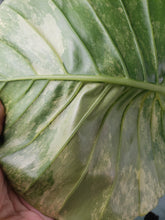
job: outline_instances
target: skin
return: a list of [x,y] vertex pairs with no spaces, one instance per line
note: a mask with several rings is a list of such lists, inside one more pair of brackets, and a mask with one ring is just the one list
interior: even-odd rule
[[[51,218],[47,217],[43,215],[28,204],[14,192],[4,175],[1,169],[0,170],[0,220],[54,220]],[[1,102],[0,103],[0,133],[2,136],[4,122],[5,118],[5,111],[3,106]]]

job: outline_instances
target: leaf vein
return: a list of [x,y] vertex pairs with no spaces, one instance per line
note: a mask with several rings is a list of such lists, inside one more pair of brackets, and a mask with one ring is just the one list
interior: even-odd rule
[[152,49],[154,57],[154,61],[156,73],[155,72],[156,76],[157,83],[159,83],[158,67],[158,61],[157,52],[155,40],[154,35],[153,26],[151,22],[151,18],[149,8],[149,4],[148,0],[145,0],[147,7],[147,12],[149,24],[150,30],[150,35],[152,40],[152,44],[150,45],[152,45]]
[[1,93],[7,84],[7,82],[4,82],[2,86],[0,87],[0,91]]
[[136,35],[135,30],[134,32],[133,26],[132,24],[129,16],[125,6],[123,2],[123,0],[120,0],[120,2],[124,12],[126,18],[131,32],[133,36],[135,44],[137,51],[142,67],[143,71],[144,81],[147,81],[147,75],[146,71],[145,64],[144,60],[143,55],[140,48]]
[[94,9],[90,3],[89,0],[86,0],[86,1],[88,4],[90,8],[96,17],[100,25],[105,32],[108,37],[110,42],[111,42],[119,57],[120,62],[124,72],[126,78],[129,78],[129,74],[128,71],[127,66],[121,53],[115,42],[112,38],[104,23],[103,22]]
[[[153,139],[153,133],[154,125],[153,121],[154,115],[154,106],[157,100],[156,94],[152,104],[151,115],[150,126],[151,140],[152,141],[151,145],[153,157],[153,162],[156,172],[159,185],[160,187],[160,178],[158,174],[158,169],[159,171],[157,164],[156,166],[155,157],[155,153]],[[161,115],[161,126],[162,124],[162,114]],[[160,110],[161,112],[162,113],[162,109]],[[164,135],[164,132],[163,133]],[[163,138],[164,140],[164,137]]]
[[69,25],[74,34],[75,34],[80,41],[83,47],[86,51],[91,59],[92,62],[95,68],[97,74],[100,74],[100,72],[94,59],[92,56],[92,55],[88,48],[80,36],[71,23],[69,19],[55,2],[54,0],[51,0],[63,16]]
[[33,66],[29,58],[22,53],[19,49],[18,46],[14,45],[13,43],[8,41],[4,39],[0,39],[0,43],[1,42],[7,46],[23,58],[24,60],[32,70],[33,71],[35,75],[39,75]]
[[30,26],[32,30],[36,32],[34,33],[37,33],[40,38],[41,36],[42,41],[43,39],[44,41],[50,49],[51,49],[55,56],[58,60],[61,67],[66,75],[68,75],[68,73],[64,65],[62,60],[56,50],[50,42],[46,38],[37,28],[38,27],[33,26],[35,25],[33,24],[27,19],[26,18],[23,14],[11,6],[8,5],[9,8],[22,18],[23,21]]
[[22,113],[11,125],[12,126],[7,127],[7,130],[6,128],[5,133],[7,132],[9,128],[10,128],[14,125],[16,124],[14,123],[17,123],[25,113],[30,107],[38,98],[44,90],[48,84],[49,82],[48,80],[42,89],[39,93],[38,95],[37,93],[37,95],[31,102],[27,107]]
[[[10,111],[18,102],[19,101],[25,96],[23,95],[26,95],[33,85],[34,83],[34,81],[32,80],[28,87],[20,97],[16,100],[11,103],[14,105],[10,106]],[[17,118],[13,123],[8,126],[8,123],[5,127],[5,131],[6,131],[14,125],[17,120]],[[24,114],[23,112],[22,114]]]
[[140,96],[145,92],[143,91],[139,91],[135,93],[130,99],[123,110],[122,116],[121,119],[120,128],[119,141],[117,153],[117,157],[116,172],[117,173],[115,177],[114,182],[112,186],[109,191],[109,195],[107,201],[105,203],[104,209],[103,209],[101,217],[100,215],[100,220],[103,218],[103,215],[108,205],[111,198],[111,196],[115,187],[117,180],[118,180],[119,172],[120,159],[121,153],[120,154],[121,148],[122,135],[122,130],[125,119],[126,114],[132,103],[135,99],[136,98]]
[[[18,150],[10,152],[8,152],[8,154],[12,154],[18,151],[20,151],[27,147],[28,145],[32,144],[41,133],[54,121],[52,120],[55,120],[58,115],[70,104],[77,95],[81,88],[82,88],[83,84],[84,83],[79,83],[75,90],[75,91],[69,99],[60,109],[49,121],[45,126],[44,125],[42,129],[40,129],[40,130],[32,139],[31,141],[24,145]],[[35,102],[44,90],[48,84],[50,82],[48,81],[40,93],[34,100],[28,108]],[[17,120],[18,121],[27,110],[28,109],[26,109]],[[3,158],[5,156],[4,154]]]
[[[93,146],[90,154],[88,158],[88,160],[85,167],[84,168],[79,178],[76,182],[74,186],[73,186],[71,191],[70,191],[66,197],[66,198],[59,211],[60,212],[63,208],[69,199],[73,194],[79,186],[85,177],[88,171],[88,169],[92,160],[92,155],[93,157],[96,147],[97,143],[99,139],[100,134],[103,128],[104,123],[106,119],[107,118],[110,111],[114,104],[114,103],[110,105],[110,106],[104,115],[103,119],[102,120],[101,124],[97,132],[97,133],[94,143],[93,141]],[[115,100],[115,104],[117,101],[120,97],[120,96]]]
[[[65,142],[61,148],[61,149],[57,155],[55,157],[51,163],[52,164],[56,159],[64,150],[69,142],[70,142],[73,137],[77,132],[79,128],[86,119],[88,116],[89,115],[92,113],[95,108],[101,101],[109,91],[111,87],[110,86],[106,86],[105,88],[99,96],[94,102],[84,115],[79,122],[69,137]],[[26,192],[34,185],[37,180],[37,177],[36,179],[28,188],[27,190],[26,188]],[[47,168],[47,166],[43,171],[41,175],[46,172]],[[50,165],[51,164],[47,165],[50,166]],[[32,141],[34,141],[33,139]]]
[[147,92],[144,96],[141,102],[139,109],[138,117],[137,122],[137,133],[138,147],[137,145],[138,149],[138,173],[137,177],[138,185],[138,207],[139,215],[143,214],[141,212],[141,196],[142,198],[141,193],[141,148],[140,141],[141,137],[140,132],[140,119],[143,109],[145,101],[150,94],[150,92]]

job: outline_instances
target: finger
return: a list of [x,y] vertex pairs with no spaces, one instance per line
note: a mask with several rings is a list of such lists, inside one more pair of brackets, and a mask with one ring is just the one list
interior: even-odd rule
[[35,213],[43,220],[57,220],[52,218],[51,218],[44,215],[37,210],[27,203],[24,199],[20,198],[20,199],[27,209],[33,212],[34,213]]
[[6,182],[4,178],[4,176],[1,169],[0,170],[0,219],[2,219],[9,215],[12,215],[14,212],[13,206],[11,202],[8,197],[7,183]]

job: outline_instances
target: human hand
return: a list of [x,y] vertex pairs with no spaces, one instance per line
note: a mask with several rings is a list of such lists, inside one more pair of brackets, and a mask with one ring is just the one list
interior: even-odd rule
[[2,170],[0,170],[0,220],[52,220],[52,218],[47,217],[43,215],[39,212],[29,205],[14,192],[3,175]]
[[[47,217],[43,215],[28,204],[15,193],[9,184],[3,173],[1,169],[0,170],[0,220],[52,220],[52,218]],[[0,103],[0,134],[1,134],[3,130],[3,126],[4,122],[5,114],[4,108],[1,102]]]

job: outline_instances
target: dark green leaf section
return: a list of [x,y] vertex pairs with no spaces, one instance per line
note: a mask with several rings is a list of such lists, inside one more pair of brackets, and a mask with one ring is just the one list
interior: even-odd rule
[[165,150],[165,89],[164,85],[165,63],[165,32],[164,19],[165,4],[163,0],[118,0],[114,1],[108,0],[39,0],[7,0],[0,6],[0,97],[5,105],[7,115],[4,136],[4,142],[0,148],[0,162],[16,191],[20,193],[28,202],[46,215],[62,220],[130,220],[139,215],[143,215],[156,206],[159,197],[163,195],[165,191],[164,185],[165,181],[164,168]]
[[165,52],[164,54],[165,48],[164,40],[165,32],[165,26],[164,22],[162,22],[164,19],[164,14],[165,2],[159,0],[157,1],[152,0],[147,2],[149,2],[149,10],[153,12],[151,13],[150,14],[151,22],[153,29],[154,36],[155,42],[155,47],[157,51],[158,65],[158,70],[159,78],[162,83],[162,81],[164,82],[165,67],[164,62],[165,64]]

